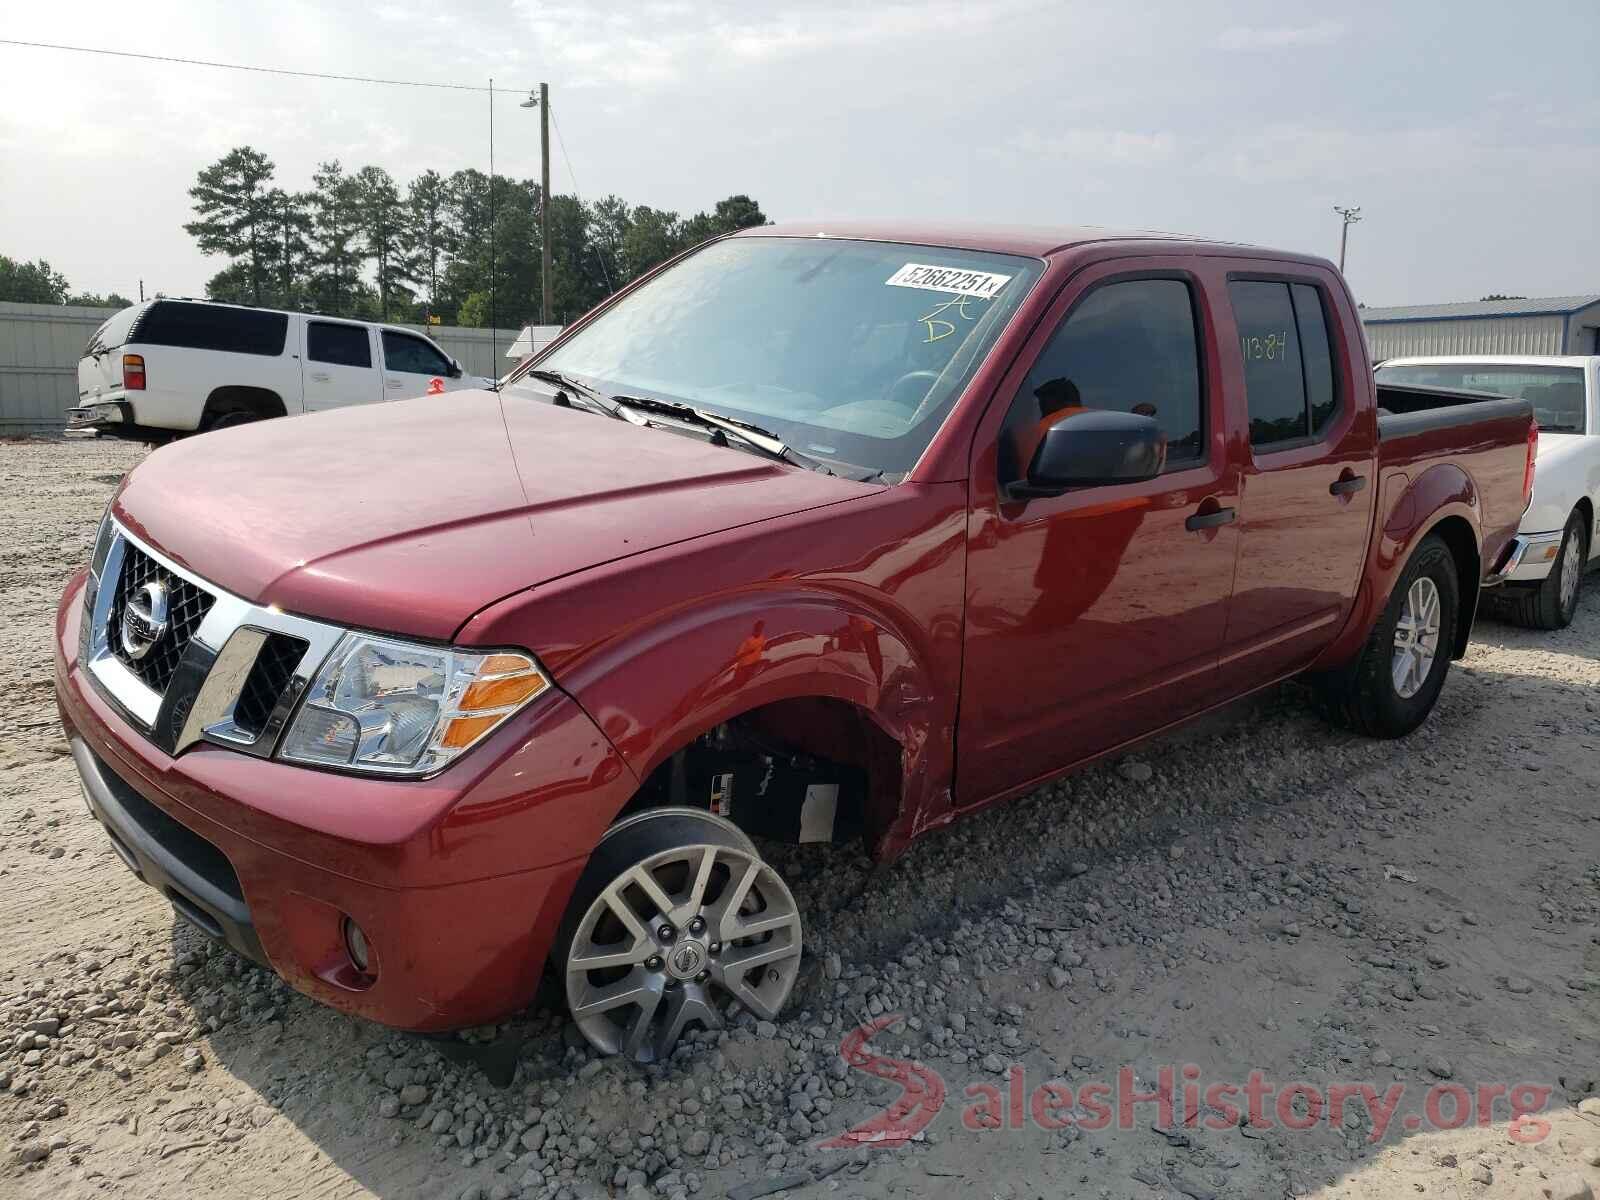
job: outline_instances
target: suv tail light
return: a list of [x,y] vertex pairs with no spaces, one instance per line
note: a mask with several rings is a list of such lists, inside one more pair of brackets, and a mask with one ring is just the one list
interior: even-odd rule
[[125,390],[145,390],[146,386],[145,365],[142,356],[137,354],[124,354],[122,360],[123,385]]
[[1532,500],[1536,466],[1536,458],[1539,436],[1538,426],[1536,421],[1530,424],[1527,442],[1527,454],[1523,490],[1525,503],[1524,510],[1530,505]]

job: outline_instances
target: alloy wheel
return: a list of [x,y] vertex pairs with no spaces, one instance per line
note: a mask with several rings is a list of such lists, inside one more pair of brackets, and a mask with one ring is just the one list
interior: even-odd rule
[[1582,538],[1575,530],[1569,530],[1565,542],[1560,565],[1559,603],[1562,619],[1569,619],[1575,607],[1583,567]]
[[719,1028],[730,999],[769,1021],[778,1015],[795,981],[802,951],[801,922],[795,900],[777,873],[746,847],[707,843],[671,847],[654,853],[620,872],[592,902],[577,925],[565,963],[568,1006],[583,1035],[599,1050],[647,1063],[665,1059],[690,1025]]
[[1392,679],[1397,694],[1403,699],[1409,699],[1419,692],[1429,675],[1438,651],[1441,603],[1437,587],[1431,578],[1423,576],[1415,580],[1408,590],[1395,630],[1392,660]]

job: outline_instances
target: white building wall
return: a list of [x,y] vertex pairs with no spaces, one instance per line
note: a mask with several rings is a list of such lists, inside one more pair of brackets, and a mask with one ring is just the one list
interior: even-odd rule
[[1600,355],[1600,303],[1574,312],[1570,318],[1565,353],[1576,355]]
[[1546,314],[1535,316],[1383,322],[1365,325],[1373,359],[1383,359],[1412,355],[1465,354],[1562,354],[1567,350],[1562,344],[1563,316]]

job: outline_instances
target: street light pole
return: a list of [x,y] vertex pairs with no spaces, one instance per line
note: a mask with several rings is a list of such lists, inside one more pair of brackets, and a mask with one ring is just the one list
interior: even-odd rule
[[541,149],[542,174],[541,187],[541,281],[542,285],[541,324],[549,325],[551,321],[551,251],[549,218],[550,214],[550,165],[548,84],[540,83]]
[[539,108],[541,123],[541,193],[540,216],[541,246],[541,324],[549,326],[551,319],[551,250],[549,225],[550,203],[549,105],[547,83],[540,83],[537,96],[531,93],[521,108]]
[[1348,207],[1343,207],[1335,205],[1333,210],[1343,218],[1339,259],[1339,269],[1342,275],[1345,268],[1347,241],[1349,226],[1361,219],[1361,210],[1360,206]]

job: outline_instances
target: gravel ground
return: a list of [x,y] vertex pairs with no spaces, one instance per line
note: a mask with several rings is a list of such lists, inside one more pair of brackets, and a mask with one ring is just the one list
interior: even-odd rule
[[[771,850],[808,916],[808,961],[785,1021],[705,1034],[654,1069],[594,1059],[559,1012],[541,1009],[462,1041],[521,1045],[514,1084],[499,1090],[454,1045],[394,1034],[318,1007],[194,933],[124,869],[83,807],[54,717],[47,646],[54,601],[67,574],[86,557],[99,508],[140,448],[92,443],[0,443],[0,682],[15,702],[0,720],[0,1190],[9,1196],[513,1197],[761,1195],[785,1182],[793,1195],[1168,1198],[1407,1195],[1581,1199],[1600,1189],[1600,584],[1596,579],[1571,630],[1545,636],[1485,622],[1427,726],[1403,743],[1372,743],[1326,727],[1292,686],[927,839],[889,869],[840,852]],[[839,1040],[860,1023],[898,1015],[872,1048],[923,1065],[943,1083],[945,1103],[913,1139],[857,1137],[844,1150],[821,1147],[898,1098],[900,1086],[844,1064]],[[1166,1066],[1175,1072],[1179,1111],[1140,1102],[1104,1130],[1040,1127],[1009,1101],[1050,1080],[1086,1099],[1096,1081],[1150,1093]],[[1267,1100],[1268,1127],[1241,1126],[1205,1088],[1246,1081],[1255,1070],[1274,1085],[1370,1084],[1380,1104],[1347,1103],[1337,1120],[1306,1094]],[[1454,1130],[1450,1098],[1428,1119],[1427,1089],[1460,1087],[1485,1111]],[[1189,1063],[1202,1103],[1188,1120],[1181,1101]],[[1540,1116],[1516,1126],[1507,1097],[1518,1096]]]

